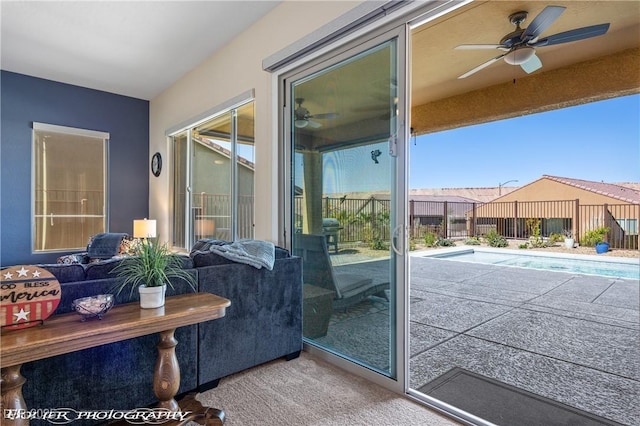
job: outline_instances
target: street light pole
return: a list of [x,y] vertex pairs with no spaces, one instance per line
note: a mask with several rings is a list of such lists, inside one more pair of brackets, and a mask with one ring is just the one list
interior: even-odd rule
[[501,183],[499,183],[499,196],[501,196],[501,190],[503,186],[509,183],[514,182],[518,182],[518,180],[508,180],[508,181]]

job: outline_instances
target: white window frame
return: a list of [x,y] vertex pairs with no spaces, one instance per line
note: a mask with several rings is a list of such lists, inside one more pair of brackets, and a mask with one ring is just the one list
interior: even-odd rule
[[[108,167],[109,161],[108,160],[110,133],[101,131],[70,127],[37,122],[33,122],[32,129],[31,182],[31,248],[32,254],[45,253],[65,252],[85,248],[83,247],[63,247],[52,249],[38,249],[36,238],[36,221],[43,218],[36,218],[36,173],[37,169],[36,158],[36,132],[48,132],[66,135],[80,136],[98,139],[102,139],[104,152],[103,171],[103,210],[101,216],[104,223],[104,231],[107,232],[109,220],[108,215],[109,210],[108,183]],[[50,214],[49,216],[52,220],[58,217],[86,217],[86,215],[56,215]]]
[[[174,153],[173,137],[185,132],[187,133],[187,151],[186,155],[189,160],[192,156],[193,144],[191,136],[191,130],[206,122],[224,114],[234,111],[242,106],[255,101],[255,91],[252,89],[200,114],[166,130],[165,135],[171,143],[170,152]],[[184,242],[185,247],[173,247],[177,249],[190,249],[195,242],[194,225],[191,220],[191,213],[192,208],[191,197],[193,167],[190,161],[186,164],[187,182],[184,218],[184,233],[185,237]],[[237,149],[232,149],[231,167],[232,179],[231,197],[232,201],[231,212],[231,237],[235,241],[237,230],[237,206],[238,202],[237,173]],[[174,184],[175,167],[171,167],[171,189],[169,197],[170,213],[171,241],[175,241],[175,214],[173,210],[174,202],[173,195],[176,191]],[[233,135],[234,139],[236,130],[234,124]],[[255,172],[254,174],[254,188],[255,186]]]

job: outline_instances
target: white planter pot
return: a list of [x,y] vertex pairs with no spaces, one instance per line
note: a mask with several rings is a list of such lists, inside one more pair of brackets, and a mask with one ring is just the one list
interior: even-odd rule
[[164,306],[165,299],[166,285],[159,287],[148,287],[143,285],[139,286],[140,300],[140,304],[141,308],[149,309],[158,308]]
[[565,238],[564,240],[564,244],[566,248],[574,248],[575,244],[575,240],[572,238]]

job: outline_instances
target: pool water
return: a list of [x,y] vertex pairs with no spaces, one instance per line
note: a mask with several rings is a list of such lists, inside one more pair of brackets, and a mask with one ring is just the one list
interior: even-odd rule
[[586,274],[622,278],[640,279],[640,261],[620,262],[597,260],[586,260],[558,257],[536,256],[518,253],[504,253],[479,251],[475,250],[433,256],[438,258],[479,263],[511,266],[545,270]]

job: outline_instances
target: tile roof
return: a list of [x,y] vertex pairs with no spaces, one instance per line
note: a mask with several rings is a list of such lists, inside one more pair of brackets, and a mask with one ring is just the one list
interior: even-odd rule
[[640,204],[640,190],[635,189],[630,186],[624,186],[617,184],[584,180],[578,179],[554,176],[544,175],[541,177],[578,188],[620,200],[629,203]]
[[[517,186],[511,186],[507,187],[496,187],[452,188],[433,188],[411,189],[409,193],[409,199],[415,199],[419,196],[429,196],[460,197],[466,199],[462,201],[489,202],[499,197],[499,194],[505,195],[520,188]],[[446,201],[454,201],[449,199]]]
[[409,199],[410,201],[433,202],[456,202],[465,203],[463,202],[471,203],[478,202],[477,200],[461,196],[455,195],[436,195],[424,194],[416,195],[410,194]]

